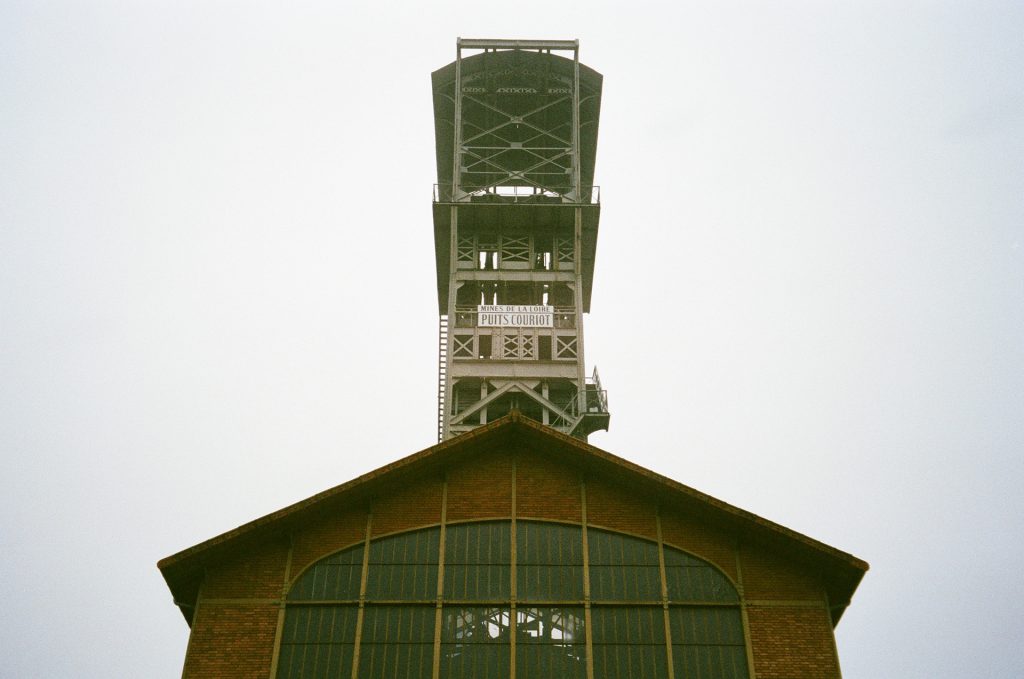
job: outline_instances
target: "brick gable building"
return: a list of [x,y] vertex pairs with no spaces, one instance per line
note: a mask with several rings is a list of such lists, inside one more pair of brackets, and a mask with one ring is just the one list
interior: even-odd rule
[[191,630],[183,676],[216,678],[379,677],[572,677],[603,679],[612,677],[839,678],[840,672],[833,631],[868,565],[859,559],[689,488],[515,413],[410,456],[162,560],[158,565]]

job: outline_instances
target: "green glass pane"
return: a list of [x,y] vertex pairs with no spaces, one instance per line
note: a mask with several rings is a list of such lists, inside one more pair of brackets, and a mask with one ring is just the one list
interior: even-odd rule
[[309,644],[295,647],[297,662],[293,661],[292,667],[298,667],[298,673],[291,676],[303,679],[328,679],[350,673],[353,654],[353,645]]
[[371,565],[368,571],[366,596],[368,600],[387,601],[409,600],[414,601],[428,601],[436,599],[438,566],[434,564],[420,564],[412,563],[393,565]]
[[657,566],[591,566],[591,598],[596,601],[647,601],[656,602],[661,601],[660,570]]
[[525,601],[581,601],[583,597],[583,567],[579,565],[559,566],[555,565],[517,564],[517,591],[519,599]]
[[370,548],[366,595],[368,600],[389,601],[407,600],[414,601],[427,601],[436,599],[439,546],[439,529],[433,528],[392,536],[373,541]]
[[663,679],[667,674],[667,654],[664,645],[636,644],[627,645],[619,644],[594,644],[594,676],[603,679]]
[[637,538],[598,530],[589,530],[588,538],[591,572],[591,599],[596,600],[623,601],[661,601],[661,578],[657,544]]
[[430,679],[432,668],[435,608],[428,606],[367,606],[364,612],[363,630],[361,639],[359,676],[368,679],[400,678],[405,679]]
[[738,609],[729,607],[678,607],[674,606],[669,609],[670,626],[673,643],[727,645],[744,646],[741,614]]
[[504,679],[510,675],[510,610],[505,607],[450,607],[443,611],[442,643],[440,664],[442,677],[458,678],[469,677],[476,679]]
[[728,578],[711,564],[673,549],[665,547],[666,580],[669,599],[673,601],[709,601],[732,602],[738,601],[738,594]]
[[516,655],[517,679],[540,679],[563,678],[582,679],[586,676],[585,645],[555,644],[553,645],[517,645]]
[[446,529],[444,595],[446,599],[482,601],[500,599],[508,599],[510,595],[511,563],[510,522],[488,522],[484,523],[452,525]]
[[363,556],[363,545],[358,545],[320,560],[304,572],[288,594],[288,600],[358,600]]
[[517,645],[538,645],[549,644],[562,645],[585,644],[585,624],[584,609],[580,607],[540,607],[523,607],[516,610],[516,633]]
[[582,532],[579,527],[527,522],[517,523],[517,594],[519,599],[526,601],[580,601],[583,597],[583,575]]
[[433,643],[434,635],[435,609],[430,606],[367,606],[364,610],[364,617],[362,635],[362,643]]
[[507,564],[511,563],[510,522],[487,522],[485,523],[461,524],[451,525],[446,528],[446,563],[469,564]]
[[523,679],[557,677],[586,677],[586,649],[584,609],[580,607],[527,607],[516,610],[516,639],[517,677]]
[[439,529],[432,528],[378,539],[371,543],[369,560],[370,564],[438,564],[439,546]]
[[745,648],[741,646],[693,646],[673,645],[673,663],[675,676],[681,679],[745,679],[749,677]]
[[510,633],[510,608],[501,606],[497,607],[446,607],[443,612],[442,642],[476,643],[507,643]]
[[518,522],[517,527],[517,564],[545,564],[582,565],[582,532],[579,526],[568,526],[530,522]]
[[508,679],[510,675],[510,647],[506,644],[442,644],[439,675],[444,679]]
[[508,599],[510,594],[511,566],[507,565],[496,566],[452,564],[445,564],[444,596],[448,600],[459,600],[482,601]]
[[432,671],[433,644],[415,643],[394,643],[390,644],[362,644],[360,654],[360,667],[358,676],[362,679],[430,679]]
[[635,607],[631,606],[609,607],[594,606],[591,613],[595,676],[604,679],[653,679],[666,676],[667,670],[667,654],[665,648],[664,619],[661,607]]
[[278,679],[308,679],[312,677],[324,677],[347,676],[351,671],[357,611],[356,606],[294,606],[287,609],[285,619],[277,675]]
[[636,643],[640,644],[653,643],[664,644],[665,636],[663,613],[661,607],[613,606],[594,606],[591,612],[591,633],[594,644]]
[[591,565],[640,566],[659,567],[657,544],[652,542],[629,536],[593,529],[589,529],[588,533],[589,555]]

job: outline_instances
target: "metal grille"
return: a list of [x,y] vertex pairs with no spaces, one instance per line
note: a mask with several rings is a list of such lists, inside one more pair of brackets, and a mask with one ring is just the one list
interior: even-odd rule
[[[561,265],[572,265],[574,261],[573,238],[556,238],[554,242],[557,262]],[[559,266],[560,269],[570,268],[565,266]]]
[[503,265],[514,262],[519,263],[529,263],[530,259],[530,240],[528,235],[512,235],[506,234],[501,236],[501,248],[500,257]]
[[502,344],[501,359],[527,359],[531,360],[536,358],[536,344],[534,335],[506,329],[502,337]]
[[458,358],[474,358],[474,335],[470,335],[454,334],[454,341],[453,357]]
[[559,359],[566,358],[577,358],[577,336],[555,335],[555,358]]
[[460,264],[465,263],[475,264],[476,249],[473,236],[468,236],[459,235],[457,245],[456,256],[457,260]]

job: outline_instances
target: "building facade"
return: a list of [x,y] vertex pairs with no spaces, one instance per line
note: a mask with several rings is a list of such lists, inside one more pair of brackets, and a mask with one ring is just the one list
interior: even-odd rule
[[215,679],[839,679],[840,671],[833,631],[868,566],[854,557],[586,444],[589,433],[608,426],[607,399],[594,372],[588,378],[583,357],[583,313],[589,310],[599,209],[592,180],[602,77],[579,63],[576,41],[459,41],[456,61],[433,74],[438,170],[434,215],[440,331],[438,444],[159,561],[158,565],[191,631],[182,676]]
[[754,679],[839,678],[840,672],[833,630],[868,565],[860,560],[639,467],[516,413],[512,414],[160,561],[159,566],[191,630],[183,677],[304,679],[308,677],[399,679],[571,677],[590,679]]

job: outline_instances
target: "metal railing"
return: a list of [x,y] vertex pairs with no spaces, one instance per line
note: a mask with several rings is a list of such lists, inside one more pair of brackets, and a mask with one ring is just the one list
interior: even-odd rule
[[551,425],[557,428],[573,428],[581,416],[589,414],[594,415],[608,415],[608,404],[607,391],[602,388],[598,372],[595,366],[591,376],[586,378],[584,387],[566,404],[558,403],[554,404],[560,407],[569,419],[558,414],[555,415]]
[[433,184],[433,203],[491,203],[502,204],[506,203],[527,204],[533,203],[548,204],[569,204],[596,205],[600,204],[600,187],[596,185],[582,186],[578,192],[574,186],[562,186],[540,187],[530,185],[526,186],[495,186],[478,188],[454,187],[450,184]]
[[591,376],[586,379],[585,389],[588,395],[587,402],[587,408],[588,412],[608,413],[607,390],[603,390],[597,368],[595,365]]

